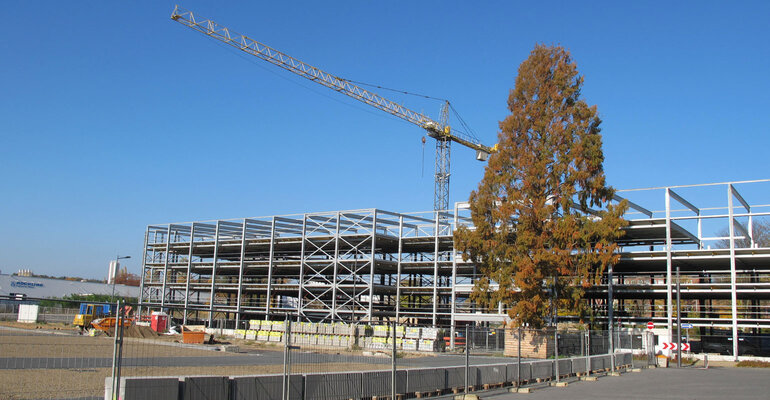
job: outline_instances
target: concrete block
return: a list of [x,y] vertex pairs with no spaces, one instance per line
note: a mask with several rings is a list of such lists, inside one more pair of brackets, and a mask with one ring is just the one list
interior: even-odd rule
[[610,368],[610,358],[609,354],[604,356],[591,356],[591,370],[596,371],[601,370],[606,368]]
[[306,400],[346,399],[357,398],[362,391],[362,373],[324,373],[320,374],[305,374],[304,391]]
[[571,372],[574,374],[586,372],[586,358],[584,357],[576,357],[571,359]]
[[515,388],[509,388],[509,390],[508,391],[512,393],[522,393],[527,394],[532,392],[532,389],[527,387],[522,387],[518,388],[514,387]]
[[[162,378],[148,377],[122,377],[119,389],[119,399],[128,400],[150,400],[177,399],[179,395],[180,380],[176,377],[166,377]],[[110,395],[112,387],[112,378],[109,376],[105,378],[105,400],[111,400]]]
[[568,375],[572,373],[572,361],[569,359],[559,359],[558,362],[559,372],[560,376],[563,376]]
[[[460,388],[464,387],[465,383],[465,367],[450,367],[441,369],[445,372],[445,388]],[[469,386],[477,386],[477,374],[472,366],[469,371]]]
[[[506,369],[507,382],[517,382],[519,368],[517,368],[517,364],[507,364]],[[521,373],[521,381],[526,381],[531,379],[531,363],[527,362],[522,362],[520,367]]]
[[539,361],[531,363],[532,373],[532,379],[547,379],[553,377],[553,361]]
[[582,379],[582,380],[588,382],[593,382],[597,381],[597,377],[595,376],[587,376]]
[[189,376],[183,378],[182,386],[183,400],[229,400],[229,393],[230,385],[228,377],[216,376]]
[[446,369],[442,368],[431,368],[429,369],[415,369],[407,370],[407,393],[420,392],[426,392],[438,390],[443,390],[446,386]]
[[507,371],[505,365],[501,364],[502,365],[495,365],[481,366],[475,367],[477,371],[478,381],[479,385],[504,383],[507,382]]
[[[362,391],[360,397],[366,398],[379,397],[389,397],[392,391],[391,384],[391,371],[378,371],[374,372],[362,372]],[[398,370],[396,377],[397,385],[396,390],[398,394],[402,394],[407,393],[407,371],[403,370]]]
[[[283,375],[276,375],[250,376],[241,376],[231,377],[231,391],[233,400],[249,400],[253,399],[282,400],[283,380]],[[290,399],[295,400],[301,400],[302,396],[304,377],[303,375],[290,375]]]
[[562,381],[558,382],[555,382],[553,386],[560,387],[566,387],[568,386],[568,382]]

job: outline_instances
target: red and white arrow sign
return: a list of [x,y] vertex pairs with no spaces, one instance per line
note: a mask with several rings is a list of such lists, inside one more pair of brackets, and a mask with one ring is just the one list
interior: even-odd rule
[[[676,343],[664,342],[663,345],[662,349],[665,350],[669,350],[676,351],[678,348],[680,344]],[[690,349],[690,344],[688,343],[682,343],[681,345],[682,351],[689,351]]]

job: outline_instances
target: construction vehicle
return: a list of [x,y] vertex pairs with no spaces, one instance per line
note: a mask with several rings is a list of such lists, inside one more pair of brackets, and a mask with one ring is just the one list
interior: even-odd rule
[[84,303],[80,305],[79,313],[75,317],[72,324],[83,330],[87,330],[91,328],[91,323],[95,320],[107,317],[111,315],[113,310],[113,306],[108,304],[92,304]]
[[[101,331],[105,332],[109,332],[117,326],[116,317],[105,317],[103,318],[96,319],[91,322],[91,328]],[[122,324],[124,328],[131,326],[134,322],[132,318],[121,317]]]
[[[171,19],[221,42],[298,75],[423,128],[429,136],[436,140],[435,178],[434,185],[434,210],[449,210],[450,144],[455,142],[476,151],[476,159],[485,162],[490,154],[497,151],[497,145],[490,147],[484,145],[468,132],[453,131],[448,124],[448,114],[451,106],[447,100],[441,109],[439,121],[435,121],[421,113],[414,111],[369,90],[363,89],[350,80],[341,78],[310,65],[246,36],[237,33],[210,20],[197,17],[192,12],[176,6],[172,14]],[[460,117],[460,122],[468,129]]]

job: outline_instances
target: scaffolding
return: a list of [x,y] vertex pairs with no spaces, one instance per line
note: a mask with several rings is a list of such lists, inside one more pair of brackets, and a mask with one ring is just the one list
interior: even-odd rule
[[344,320],[407,319],[435,324],[448,321],[452,311],[450,279],[457,274],[473,273],[473,265],[452,260],[454,214],[442,212],[400,214],[375,209],[355,210],[148,226],[146,231],[141,298],[142,306],[185,309],[183,319],[207,320],[210,325],[217,319],[234,320],[237,327],[242,320],[289,314],[310,320]]

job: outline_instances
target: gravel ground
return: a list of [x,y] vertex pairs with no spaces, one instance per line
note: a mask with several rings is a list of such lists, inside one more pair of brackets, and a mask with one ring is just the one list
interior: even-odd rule
[[[0,400],[13,399],[45,399],[72,398],[96,396],[103,397],[105,378],[111,375],[111,368],[100,368],[96,369],[66,370],[31,369],[27,370],[0,370]],[[121,376],[171,376],[194,375],[218,375],[222,376],[266,374],[283,372],[283,365],[270,365],[266,366],[228,366],[212,367],[208,366],[192,367],[134,367],[123,369]],[[325,364],[323,370],[327,372],[351,370],[372,370],[374,366],[363,364]],[[318,366],[296,365],[297,370],[316,370]]]
[[[57,357],[82,357],[95,358],[112,357],[113,351],[114,339],[103,336],[96,337],[73,335],[60,335],[46,334],[36,330],[33,334],[26,334],[22,332],[4,330],[0,329],[0,357],[44,358]],[[202,349],[190,348],[172,345],[169,340],[142,339],[127,338],[124,343],[123,351],[124,357],[161,357],[208,356],[233,355],[233,353],[225,353]]]
[[71,324],[67,323],[21,323],[13,321],[0,321],[0,326],[17,328],[21,329],[32,330],[47,330],[68,332],[72,332],[74,333],[79,331],[79,328]]
[[[114,338],[81,336],[74,330],[46,331],[39,329],[26,331],[0,327],[0,399],[103,397],[105,377],[109,376]],[[169,340],[126,338],[123,349],[124,365],[122,376],[219,375],[223,376],[279,373],[283,371],[283,353],[280,346],[249,343],[234,341],[245,352],[241,354],[184,347]],[[364,356],[361,351],[304,349],[293,353],[292,372],[299,373],[387,369],[391,366],[389,358]],[[465,357],[456,353],[439,356],[405,354],[399,361],[400,367],[462,365]],[[471,364],[478,364],[511,361],[498,357],[471,357]]]
[[[73,331],[66,333],[37,330],[26,332],[14,330],[0,329],[0,367],[9,369],[0,369],[0,399],[73,398],[103,396],[105,378],[111,374],[110,368],[113,349],[113,339],[108,337],[93,337],[76,335]],[[231,353],[184,347],[165,341],[127,338],[122,352],[126,364],[139,363],[151,366],[125,367],[121,376],[240,375],[278,373],[283,371],[282,353],[272,346],[244,354]],[[381,359],[371,359],[372,363],[367,363],[367,357],[339,354],[320,353],[315,355],[298,356],[293,372],[319,372],[353,370],[370,370],[390,367]],[[83,365],[79,368],[71,368],[70,365]],[[182,366],[173,364],[194,364]]]

